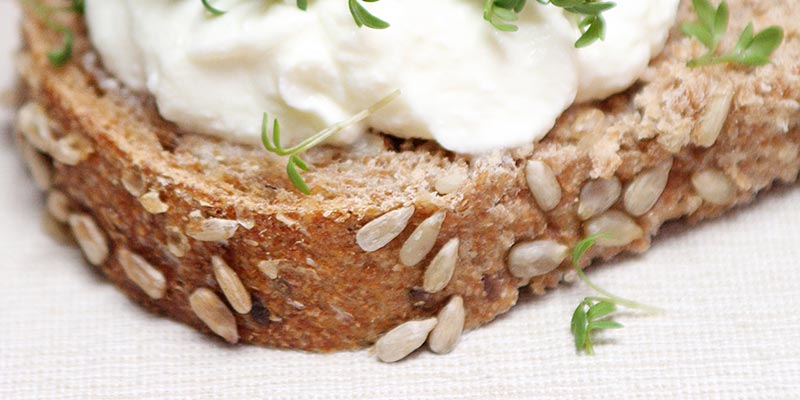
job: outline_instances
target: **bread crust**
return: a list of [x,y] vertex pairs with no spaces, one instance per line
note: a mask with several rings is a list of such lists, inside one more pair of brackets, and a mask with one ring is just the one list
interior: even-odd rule
[[[238,276],[251,299],[251,310],[241,315],[231,309],[240,341],[276,347],[320,351],[354,349],[374,343],[383,333],[406,321],[434,317],[452,295],[463,296],[468,330],[488,322],[516,304],[520,288],[528,286],[537,294],[554,287],[571,271],[567,260],[551,271],[528,280],[513,276],[508,267],[508,252],[518,242],[548,239],[570,247],[584,236],[587,224],[578,217],[581,189],[591,180],[617,177],[625,190],[640,174],[672,159],[667,185],[651,210],[633,219],[644,235],[622,246],[592,248],[586,260],[611,257],[622,252],[643,252],[663,222],[681,218],[686,224],[717,216],[750,200],[777,181],[795,182],[799,170],[800,122],[800,2],[731,0],[733,32],[752,20],[760,28],[777,23],[788,32],[771,65],[755,69],[726,65],[688,70],[684,63],[704,50],[674,29],[663,54],[650,65],[637,87],[603,102],[574,106],[563,115],[551,133],[537,145],[473,157],[447,153],[432,143],[396,140],[376,134],[355,149],[318,148],[307,155],[316,168],[305,176],[314,194],[307,197],[293,190],[284,173],[284,161],[262,150],[183,132],[159,117],[150,99],[127,91],[105,73],[90,48],[80,20],[70,21],[78,31],[74,60],[61,69],[50,65],[45,55],[60,39],[27,14],[22,26],[26,43],[19,62],[27,100],[41,105],[56,139],[71,137],[79,142],[77,163],[49,151],[40,152],[53,166],[49,190],[67,194],[69,215],[89,215],[105,238],[108,254],[97,267],[130,298],[151,311],[178,320],[206,332],[212,331],[190,306],[189,296],[200,288],[209,288],[230,306],[214,274],[211,258],[219,255]],[[407,226],[398,237],[376,252],[364,252],[355,241],[356,233],[367,223],[392,210],[409,206],[416,208]],[[416,226],[439,210],[447,213],[433,249],[418,266],[406,267],[398,260],[399,251]],[[422,290],[424,269],[443,245],[453,238],[459,238],[458,262],[451,282],[437,294]],[[541,160],[553,170],[562,193],[557,206],[546,212],[539,208],[526,181],[527,161]],[[164,276],[163,297],[153,298],[126,271],[118,257],[125,249],[139,256]],[[231,237],[216,241],[195,240],[191,234],[200,222],[212,218],[242,222]],[[692,180],[701,171],[720,172],[734,192],[719,205]],[[726,97],[731,101],[717,139],[707,147],[709,116]],[[453,193],[436,193],[436,181],[448,174],[463,174],[467,178]],[[689,1],[682,1],[679,20],[692,19]],[[619,197],[611,208],[625,212],[625,198]],[[20,125],[21,146],[30,146]],[[722,47],[730,46],[735,37],[728,37]]]

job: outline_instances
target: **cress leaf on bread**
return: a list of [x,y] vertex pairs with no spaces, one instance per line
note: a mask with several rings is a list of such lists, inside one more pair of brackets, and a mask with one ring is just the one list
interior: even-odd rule
[[681,25],[681,30],[686,36],[694,38],[704,45],[708,50],[705,54],[688,62],[686,66],[693,67],[728,63],[756,67],[765,65],[770,62],[770,56],[783,43],[784,31],[780,26],[771,26],[757,33],[756,34],[752,22],[740,33],[738,41],[733,49],[722,55],[717,55],[720,42],[728,29],[730,13],[727,1],[722,1],[716,9],[709,0],[693,0],[692,4],[699,20],[692,22],[688,22]]
[[597,240],[603,238],[611,238],[608,234],[600,233],[586,238],[577,243],[573,249],[571,259],[573,267],[582,281],[588,286],[604,297],[590,296],[581,301],[573,313],[570,326],[570,330],[574,338],[575,347],[578,352],[582,351],[588,355],[593,355],[594,351],[591,333],[601,330],[610,329],[618,329],[624,327],[620,323],[610,320],[611,314],[617,310],[617,306],[623,306],[627,308],[640,310],[648,313],[655,314],[663,312],[661,309],[619,297],[601,288],[589,280],[579,265],[580,261],[587,251],[594,246]]
[[323,142],[330,137],[348,127],[365,119],[387,105],[393,100],[400,95],[400,91],[396,90],[366,109],[345,120],[324,129],[291,148],[284,148],[281,143],[280,124],[278,120],[274,119],[272,125],[272,134],[269,133],[269,117],[267,113],[263,114],[261,131],[263,145],[270,152],[280,156],[288,156],[287,174],[292,184],[302,193],[310,195],[311,191],[301,174],[299,170],[306,171],[310,169],[305,161],[298,155]]
[[[605,21],[602,16],[603,12],[615,7],[615,3],[597,0],[535,0],[541,5],[553,5],[577,16],[577,24],[581,32],[581,37],[575,42],[575,47],[585,47],[605,37]],[[527,3],[527,0],[485,0],[483,18],[500,31],[513,32],[519,29],[515,22]],[[360,2],[372,3],[380,0],[348,0],[348,6],[354,21],[358,27],[366,27],[374,29],[384,29],[390,27],[390,24],[371,13]],[[204,7],[212,15],[223,15],[225,11],[215,7],[207,0],[201,0]],[[297,7],[302,10],[307,10],[307,0],[297,0]]]
[[69,5],[56,7],[47,5],[35,0],[23,0],[23,4],[27,5],[31,9],[41,22],[49,28],[61,34],[63,38],[61,47],[50,51],[47,54],[48,59],[52,65],[59,67],[65,65],[71,58],[73,50],[74,34],[70,28],[57,22],[53,18],[54,14],[62,12],[73,12],[81,14],[84,12],[84,0],[71,0]]

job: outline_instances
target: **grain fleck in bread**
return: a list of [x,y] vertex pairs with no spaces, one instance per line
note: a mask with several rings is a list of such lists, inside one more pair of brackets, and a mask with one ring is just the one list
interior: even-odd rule
[[[701,45],[673,31],[666,48],[634,88],[605,102],[571,107],[544,141],[536,145],[470,158],[450,153],[426,141],[402,141],[377,134],[352,149],[318,148],[307,154],[315,169],[305,175],[314,195],[300,195],[285,178],[284,161],[258,148],[236,145],[181,131],[159,117],[150,99],[131,93],[106,74],[89,47],[80,21],[73,21],[78,30],[75,60],[62,69],[52,68],[45,55],[60,39],[28,15],[24,23],[25,48],[18,59],[27,101],[18,118],[19,143],[40,185],[49,190],[54,218],[69,225],[90,262],[97,265],[130,298],[150,310],[235,341],[317,351],[352,349],[374,343],[381,335],[405,321],[433,319],[454,295],[463,299],[467,329],[477,327],[514,306],[521,288],[529,285],[537,294],[557,285],[570,269],[564,253],[588,232],[605,231],[615,235],[590,252],[591,258],[609,258],[623,251],[642,252],[664,221],[683,218],[690,223],[713,217],[750,200],[777,181],[792,182],[798,177],[800,134],[800,3],[775,0],[731,0],[733,31],[753,20],[758,28],[778,23],[788,35],[769,66],[753,69],[726,65],[687,70],[685,61],[702,53]],[[376,234],[389,243],[373,251],[365,251],[355,239],[366,223],[400,209],[414,211],[385,223]],[[423,290],[426,267],[437,257],[456,257],[454,269],[441,274],[430,292]],[[688,0],[681,4],[680,20],[692,18]],[[456,240],[456,252],[441,249]],[[725,38],[724,47],[732,46],[733,36]]]

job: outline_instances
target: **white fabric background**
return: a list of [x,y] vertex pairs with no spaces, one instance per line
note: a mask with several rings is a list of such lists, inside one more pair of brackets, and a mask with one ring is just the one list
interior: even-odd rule
[[[562,288],[539,299],[526,296],[512,312],[481,329],[467,333],[454,353],[442,357],[423,351],[399,364],[379,364],[365,351],[321,355],[244,346],[228,347],[175,322],[148,314],[128,300],[83,262],[78,250],[54,242],[40,228],[42,196],[29,181],[7,135],[2,135],[0,149],[0,399],[296,398],[371,399],[475,398],[656,399],[800,399],[800,210],[800,189],[783,187],[761,197],[759,202],[717,221],[705,223],[686,231],[676,225],[668,226],[647,255],[623,258],[592,271],[590,277],[613,292],[666,308],[666,315],[649,318],[625,313],[618,318],[627,328],[603,335],[594,358],[575,355],[568,326],[572,310],[589,291],[582,284]],[[2,87],[8,87],[17,31],[15,6],[8,0],[0,0],[0,67]],[[9,117],[4,109],[2,123]]]

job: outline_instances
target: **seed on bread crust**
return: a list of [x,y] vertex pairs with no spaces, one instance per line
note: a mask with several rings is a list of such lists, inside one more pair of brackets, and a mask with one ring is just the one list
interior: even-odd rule
[[56,140],[49,125],[49,121],[43,108],[38,104],[34,102],[28,102],[20,108],[17,114],[16,125],[19,130],[31,145],[40,151],[47,153],[50,152]]
[[415,210],[414,206],[410,206],[391,211],[373,220],[365,225],[357,232],[356,237],[357,244],[366,252],[373,252],[383,247],[389,243],[401,233],[406,227]]
[[47,194],[46,207],[48,211],[58,222],[65,223],[68,221],[70,213],[70,201],[66,195],[62,192],[57,190],[52,190]]
[[536,160],[531,160],[527,162],[525,171],[528,187],[539,207],[544,211],[550,211],[556,207],[560,203],[562,196],[562,191],[559,183],[551,168],[544,162]]
[[138,197],[144,194],[147,190],[146,183],[143,178],[141,173],[135,169],[131,168],[129,169],[125,169],[122,173],[121,182],[124,188],[132,195]]
[[183,257],[188,252],[190,248],[190,244],[188,239],[181,230],[176,227],[171,226],[166,228],[167,243],[167,247],[170,253],[177,257]]
[[235,208],[236,219],[240,226],[248,230],[253,229],[255,225],[255,219],[253,214],[251,210],[242,205],[237,205]]
[[573,269],[571,269],[562,275],[562,281],[569,284],[575,283],[580,279],[578,273]]
[[99,265],[107,260],[109,253],[109,247],[105,236],[92,217],[87,214],[71,214],[68,220],[71,229],[78,243],[89,262],[95,265]]
[[23,157],[34,181],[40,190],[47,190],[51,187],[52,183],[53,167],[51,162],[46,156],[42,154],[27,142],[23,142],[22,147]]
[[446,306],[438,313],[437,318],[438,322],[430,334],[428,341],[429,346],[432,351],[438,354],[445,354],[450,352],[455,348],[462,333],[465,321],[465,311],[462,297],[457,295],[452,297]]
[[241,314],[248,314],[252,308],[252,303],[250,295],[237,274],[220,256],[212,256],[212,266],[214,275],[223,293],[235,311]]
[[160,193],[156,191],[149,191],[149,192],[139,197],[139,201],[143,207],[148,213],[153,214],[159,214],[167,212],[169,209],[169,205],[163,202],[160,197]]
[[695,129],[692,133],[692,142],[698,146],[709,148],[714,145],[719,137],[721,132],[728,117],[735,92],[731,89],[726,89],[721,92],[713,96],[707,105]]
[[376,342],[375,347],[376,354],[379,360],[385,362],[389,363],[398,361],[404,358],[420,347],[424,343],[432,329],[437,325],[437,318],[429,318],[429,319],[418,321],[409,321],[399,325],[388,332]]
[[230,343],[237,343],[239,339],[238,329],[235,317],[228,308],[214,292],[207,288],[199,288],[192,293],[189,297],[190,307],[198,318],[207,325],[210,330]]
[[187,225],[186,230],[186,235],[200,241],[206,241],[210,242],[227,240],[235,234],[239,226],[238,221],[218,218],[210,218],[206,219],[201,218],[190,221]]
[[713,204],[722,206],[731,204],[736,200],[737,188],[728,176],[721,171],[712,169],[700,171],[693,174],[691,179],[692,185],[696,192],[706,201]]
[[262,273],[266,276],[271,279],[277,279],[279,271],[279,267],[281,262],[280,260],[265,260],[259,262],[257,266]]
[[423,279],[423,286],[424,290],[430,293],[435,293],[440,291],[446,287],[452,278],[454,273],[458,258],[459,242],[459,238],[454,238],[447,242],[439,251],[425,271]]
[[621,194],[622,187],[618,178],[613,177],[609,179],[600,179],[589,182],[583,186],[580,195],[580,200],[578,210],[578,215],[583,221],[602,213],[609,209],[619,198]]
[[466,173],[459,169],[454,168],[451,170],[446,172],[434,182],[434,187],[437,192],[442,195],[446,195],[457,191],[464,183],[468,177]]
[[625,190],[624,199],[625,210],[633,216],[641,216],[651,210],[658,200],[666,187],[673,162],[673,159],[664,161],[652,168],[641,173],[635,177]]
[[160,299],[164,296],[167,287],[165,278],[162,272],[150,264],[143,257],[133,253],[125,248],[120,248],[117,253],[117,259],[122,267],[125,274],[130,279],[142,289],[147,295],[153,299]]
[[440,211],[422,221],[404,243],[400,251],[399,255],[401,263],[407,266],[414,266],[423,260],[434,247],[440,231],[443,222],[446,216],[446,212]]
[[58,243],[70,246],[76,245],[76,240],[67,226],[57,220],[49,213],[41,213],[41,226],[44,232],[47,234]]
[[640,226],[628,215],[618,210],[612,210],[593,218],[585,223],[584,230],[586,236],[589,236],[601,234],[608,235],[608,237],[599,237],[596,242],[598,246],[611,247],[624,246],[643,237],[645,233]]
[[85,160],[94,150],[90,142],[81,135],[76,133],[72,133],[60,139],[51,147],[50,152],[51,156],[57,161],[70,166],[74,166]]
[[545,274],[557,268],[566,257],[568,251],[568,247],[551,240],[541,240],[537,241],[521,242],[514,245],[511,249],[508,256],[508,264],[510,273],[518,278],[528,281],[533,277]]

